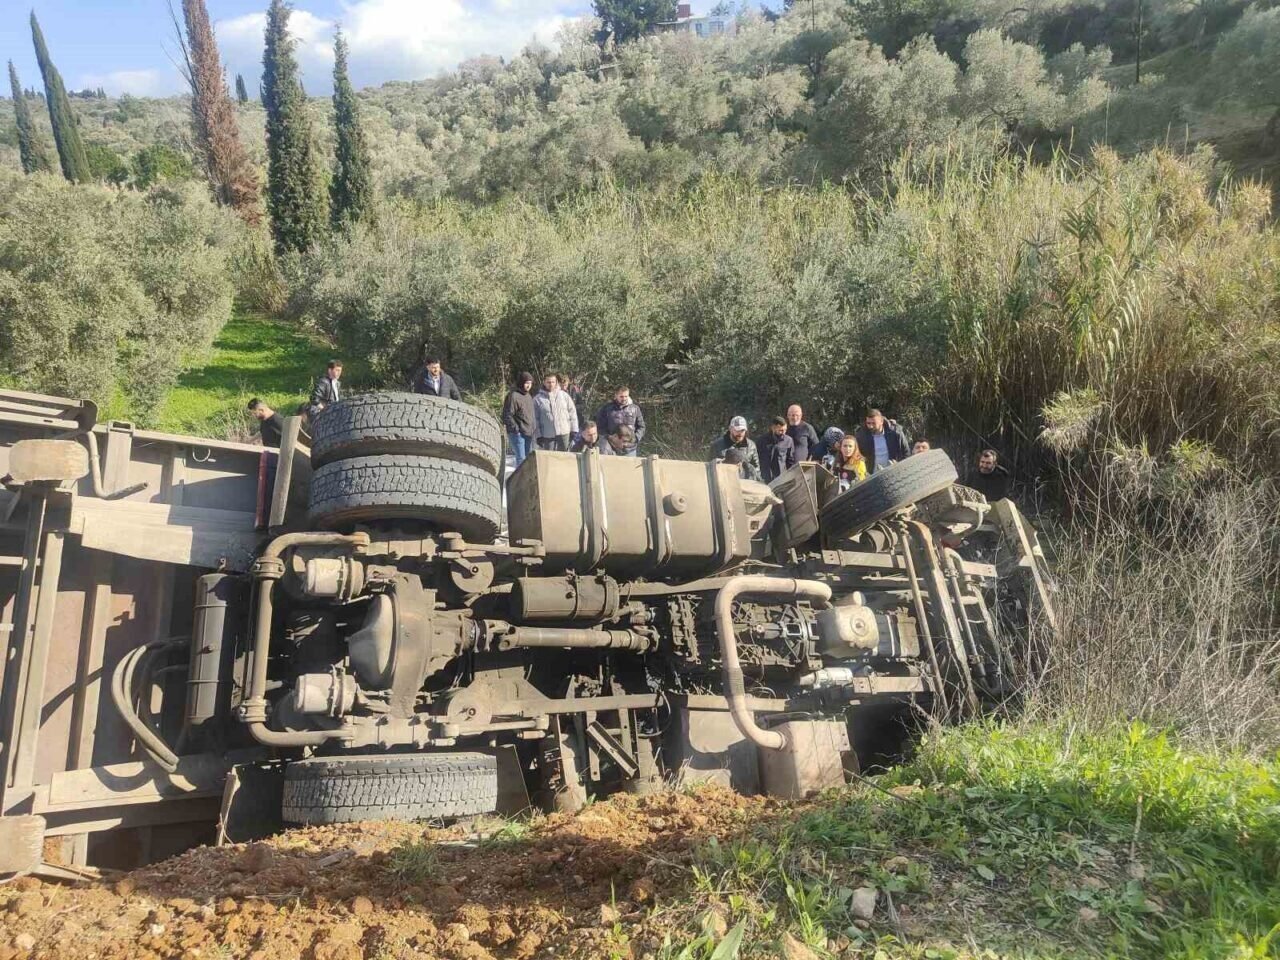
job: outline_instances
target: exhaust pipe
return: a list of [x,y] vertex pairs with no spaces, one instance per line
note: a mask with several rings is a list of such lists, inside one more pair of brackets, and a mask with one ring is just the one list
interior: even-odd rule
[[732,605],[737,598],[745,594],[791,599],[806,599],[826,606],[830,601],[832,593],[828,585],[815,581],[752,575],[734,577],[719,591],[715,605],[715,618],[722,659],[726,695],[732,719],[743,735],[762,748],[778,750],[786,746],[786,738],[779,732],[760,728],[747,705],[747,696],[732,619]]

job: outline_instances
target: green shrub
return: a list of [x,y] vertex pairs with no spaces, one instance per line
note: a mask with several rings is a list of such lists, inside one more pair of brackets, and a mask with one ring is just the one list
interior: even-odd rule
[[97,400],[115,413],[148,422],[176,378],[187,355],[206,348],[230,312],[231,288],[226,255],[237,226],[194,185],[182,190],[156,190],[146,196],[89,186],[72,186],[54,178],[1,175],[0,180],[0,372],[28,389]]

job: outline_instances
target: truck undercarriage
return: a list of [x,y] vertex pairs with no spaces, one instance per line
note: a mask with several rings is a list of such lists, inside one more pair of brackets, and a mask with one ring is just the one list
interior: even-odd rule
[[713,778],[742,791],[797,796],[838,783],[919,717],[966,718],[1009,698],[1033,618],[1052,620],[1047,574],[1034,534],[1010,501],[991,504],[959,485],[947,454],[935,450],[887,468],[843,494],[817,464],[801,464],[768,485],[740,479],[735,465],[536,451],[504,484],[502,430],[486,413],[461,403],[385,392],[356,397],[320,412],[308,438],[299,419],[288,419],[280,451],[98,424],[91,403],[0,390],[0,625],[8,649],[0,679],[0,872],[78,876],[98,865],[134,865],[218,836],[245,840],[284,822],[453,817],[530,807],[576,808],[593,796]]

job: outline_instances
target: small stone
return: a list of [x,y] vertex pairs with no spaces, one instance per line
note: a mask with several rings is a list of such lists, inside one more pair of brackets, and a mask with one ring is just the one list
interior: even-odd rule
[[466,900],[453,886],[442,884],[432,888],[430,892],[430,899],[433,905],[442,911],[455,909]]
[[1139,862],[1134,861],[1128,864],[1127,869],[1127,873],[1130,878],[1136,880],[1143,880],[1146,875],[1145,867]]
[[644,903],[652,901],[654,897],[654,885],[652,880],[646,877],[641,877],[632,882],[628,889],[628,899],[638,903]]
[[906,856],[895,856],[884,861],[883,868],[888,872],[894,874],[905,874],[909,869],[911,862]]
[[172,915],[169,910],[162,908],[153,908],[148,915],[148,920],[153,924],[157,924],[162,926],[166,926],[172,921]]
[[1098,911],[1088,906],[1081,906],[1078,911],[1078,918],[1081,922],[1088,923],[1092,923],[1097,921],[1099,917]]
[[19,892],[28,892],[41,889],[42,883],[38,877],[27,875],[15,879],[12,883],[12,888]]
[[1086,889],[1095,890],[1099,890],[1103,889],[1107,886],[1105,882],[1099,878],[1094,876],[1085,876],[1080,880],[1080,885]]
[[32,891],[21,894],[9,903],[8,912],[16,916],[27,916],[37,913],[43,906],[43,899],[40,893]]
[[194,900],[188,898],[178,897],[168,899],[165,905],[178,914],[186,914],[195,913],[199,910]]
[[249,845],[239,858],[239,867],[247,873],[256,874],[269,868],[275,863],[275,853],[268,844],[257,842]]
[[728,931],[728,922],[722,911],[717,908],[711,908],[704,917],[703,926],[707,934],[713,937],[718,941],[724,938]]
[[374,906],[372,902],[368,897],[362,896],[357,896],[351,901],[349,909],[352,914],[358,916],[365,916],[371,914],[374,910]]
[[33,950],[36,943],[36,939],[32,934],[24,932],[17,934],[14,938],[13,945],[20,950],[27,951]]
[[202,923],[208,923],[214,920],[217,915],[217,911],[213,906],[205,905],[199,908],[198,915]]
[[869,921],[874,917],[878,894],[875,887],[861,887],[854,891],[850,905],[850,912],[855,919]]
[[781,945],[784,960],[818,960],[817,954],[807,945],[797,939],[788,932],[783,938]]
[[602,904],[600,908],[600,922],[602,926],[610,926],[618,922],[619,918],[619,913],[615,906],[608,904]]
[[470,932],[467,926],[462,923],[455,922],[446,925],[443,930],[446,940],[456,943],[464,943],[470,941]]
[[216,907],[217,913],[221,915],[229,915],[237,912],[239,908],[237,902],[233,899],[228,897],[221,900]]
[[161,923],[152,923],[147,926],[148,934],[153,937],[157,937],[164,933],[166,929],[166,925]]

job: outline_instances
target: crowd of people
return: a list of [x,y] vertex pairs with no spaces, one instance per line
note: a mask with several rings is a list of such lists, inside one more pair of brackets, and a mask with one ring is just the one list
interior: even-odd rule
[[[931,450],[931,442],[921,437],[912,443],[905,429],[877,408],[867,409],[862,425],[850,433],[837,426],[829,426],[820,435],[813,425],[805,421],[803,407],[791,403],[784,416],[773,416],[766,432],[754,440],[748,436],[749,426],[744,416],[733,416],[725,432],[711,444],[711,459],[737,464],[742,477],[769,482],[797,463],[812,461],[820,463],[837,479],[841,492],[894,463]],[[996,450],[984,449],[964,483],[993,501],[1008,497],[1010,490],[1010,473],[1000,463]]]
[[[912,442],[903,426],[876,408],[867,409],[862,425],[850,432],[833,425],[819,433],[805,418],[802,405],[792,403],[784,415],[772,417],[764,433],[752,440],[748,421],[742,415],[732,417],[724,433],[711,443],[710,459],[736,465],[742,477],[768,483],[798,463],[818,462],[835,477],[842,492],[890,465],[931,449],[930,441],[921,437]],[[504,399],[500,416],[517,469],[534,449],[578,453],[593,450],[608,456],[638,456],[646,433],[645,417],[627,385],[616,386],[610,399],[590,417],[585,415],[585,391],[569,375],[548,373],[537,391],[532,373],[519,372]],[[983,449],[963,482],[992,501],[1010,496],[1011,476],[994,449]],[[439,358],[428,353],[409,384],[414,393],[461,401],[461,393],[455,380],[443,368]],[[309,402],[298,412],[313,415],[342,398],[342,361],[330,360],[324,374],[316,380]],[[257,397],[249,402],[249,413],[258,420],[264,445],[278,447],[283,429],[283,418]]]

